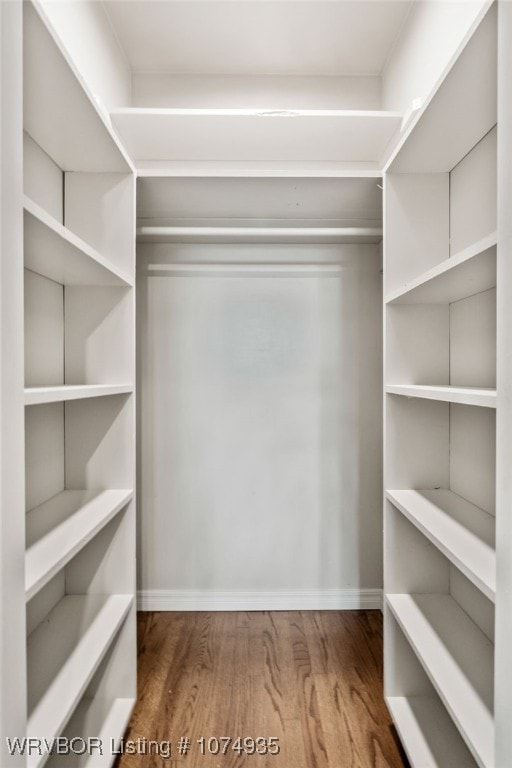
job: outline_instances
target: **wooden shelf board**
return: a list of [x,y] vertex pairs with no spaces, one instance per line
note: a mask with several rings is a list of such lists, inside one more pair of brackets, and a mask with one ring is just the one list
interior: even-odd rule
[[436,489],[432,490],[386,490],[386,496],[461,572],[491,600],[495,600],[496,586],[495,521],[492,516],[448,489]]
[[495,232],[451,257],[391,294],[386,299],[387,305],[402,304],[448,304],[489,289],[496,286],[496,255],[497,233]]
[[48,501],[28,512],[26,521],[27,543],[25,566],[25,581],[26,599],[29,600],[129,502],[133,496],[133,490],[117,490],[91,491],[67,490],[58,494]]
[[445,385],[436,386],[432,385],[390,384],[385,387],[386,393],[408,397],[427,399],[439,401],[470,405],[485,407],[496,408],[496,390],[492,388],[475,388]]
[[276,242],[289,244],[298,243],[378,243],[382,238],[382,227],[252,227],[248,226],[237,227],[204,226],[194,227],[172,226],[144,226],[137,227],[137,241],[143,243],[183,243],[187,242],[198,243],[276,243]]
[[106,285],[129,286],[134,283],[129,276],[117,268],[88,244],[60,223],[29,198],[24,195],[24,260],[26,268],[64,285]]
[[96,384],[92,385],[69,385],[25,388],[25,404],[26,406],[74,400],[116,395],[121,394],[129,394],[133,392],[133,386],[125,384]]
[[316,178],[370,178],[378,180],[382,178],[382,171],[379,164],[368,162],[293,162],[223,161],[175,161],[163,160],[138,160],[136,166],[137,176],[143,178]]
[[[65,596],[28,638],[28,713],[27,736],[38,738],[51,738],[60,734],[75,708],[129,610],[133,600],[132,595],[95,595]],[[27,768],[40,768],[48,756],[32,754],[28,757]]]
[[493,645],[450,595],[439,594],[393,594],[387,596],[388,605],[419,659],[479,766],[485,768],[494,765],[493,682]]
[[24,21],[24,128],[54,161],[65,171],[103,172],[107,171],[130,173],[134,168],[123,146],[109,125],[108,116],[97,103],[70,56],[53,30],[43,4],[35,0],[25,4]]
[[399,132],[402,117],[401,113],[380,111],[304,110],[206,109],[172,109],[127,108],[115,110],[111,113],[112,123],[136,163],[142,160],[226,161],[279,162],[378,162],[392,138]]
[[77,736],[84,738],[98,738],[102,744],[103,754],[99,754],[97,750],[93,750],[91,754],[52,755],[47,764],[47,768],[108,768],[112,765],[113,755],[117,750],[119,743],[128,725],[136,699],[128,698],[117,698],[110,702],[93,698],[84,698],[77,707],[64,731],[64,735],[70,739]]
[[411,696],[409,697],[387,697],[386,702],[392,716],[401,740],[412,766],[428,768],[476,768],[476,763],[443,705],[435,696]]

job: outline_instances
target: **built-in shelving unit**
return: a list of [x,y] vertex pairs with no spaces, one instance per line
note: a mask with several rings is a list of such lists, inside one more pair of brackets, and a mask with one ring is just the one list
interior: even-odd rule
[[[115,760],[114,748],[123,734],[135,699],[135,485],[134,406],[135,368],[134,316],[135,230],[135,173],[127,154],[77,72],[38,2],[23,3],[24,194],[19,201],[20,241],[23,230],[24,258],[17,266],[23,276],[24,294],[17,297],[24,336],[25,385],[18,393],[24,405],[25,433],[25,561],[24,578],[26,649],[17,648],[18,680],[23,688],[26,736],[50,741],[71,727],[74,738],[104,735],[105,745],[100,766],[108,767]],[[66,759],[41,748],[21,758],[27,768],[38,768],[47,762],[70,766]]]
[[506,164],[496,137],[510,130],[498,105],[497,83],[503,60],[501,46],[511,22],[499,3],[490,4],[450,66],[445,77],[403,136],[385,170],[384,270],[385,366],[385,695],[412,766],[496,768],[508,764],[503,735],[511,701],[495,697],[506,643],[499,618],[504,598],[499,545],[503,515],[508,516],[508,504],[500,491],[503,456],[499,430],[504,402],[497,368],[504,329],[500,324],[505,296],[500,280],[500,262],[504,258],[497,192]]

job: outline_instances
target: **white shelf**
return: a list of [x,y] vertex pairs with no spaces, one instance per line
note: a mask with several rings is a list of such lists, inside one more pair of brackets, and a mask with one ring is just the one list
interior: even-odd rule
[[497,233],[495,232],[451,257],[389,295],[386,299],[386,304],[448,304],[489,289],[496,286],[496,255]]
[[26,521],[27,547],[25,566],[25,586],[27,601],[35,594],[133,498],[133,490],[105,490],[100,492],[67,490],[28,512]]
[[483,768],[491,768],[494,764],[493,681],[493,645],[455,601],[451,596],[439,594],[432,595],[420,594],[415,595],[397,594],[387,596],[388,604],[442,700],[477,762]]
[[409,697],[387,697],[386,702],[395,723],[399,735],[412,766],[416,768],[476,768],[476,763],[443,705],[436,697],[419,696]]
[[365,178],[382,179],[382,174],[380,164],[368,162],[280,162],[234,161],[228,160],[222,161],[138,160],[136,164],[137,176],[143,178],[316,178]]
[[129,394],[133,392],[133,386],[125,384],[97,384],[93,385],[69,385],[55,386],[35,387],[25,388],[25,404],[26,406],[98,397],[102,397],[123,394]]
[[300,162],[378,162],[392,138],[400,129],[402,115],[397,112],[374,111],[227,109],[172,109],[126,108],[111,112],[112,123],[136,163],[141,160],[205,161]]
[[496,408],[496,390],[492,388],[479,388],[442,385],[443,386],[423,385],[401,384],[390,384],[385,387],[386,393],[398,395],[413,398],[429,399],[438,401],[485,407]]
[[[50,738],[60,734],[104,656],[115,634],[128,612],[133,600],[132,595],[84,595],[86,596],[65,596],[28,638],[28,677],[29,683],[27,736],[38,738]],[[27,768],[40,768],[48,756],[32,754],[27,761]]]
[[108,123],[108,117],[101,109],[48,21],[43,5],[38,2],[24,3],[24,128],[47,154],[65,171],[103,172],[107,171],[130,173],[133,167],[123,147]]
[[434,490],[386,490],[386,496],[455,566],[491,600],[495,601],[496,585],[496,558],[494,546],[495,538],[495,521],[493,517],[448,489]]
[[129,276],[118,269],[105,258],[26,196],[24,196],[24,239],[25,267],[61,284],[68,285],[113,285],[130,286],[132,282]]
[[135,700],[128,698],[118,698],[111,702],[88,698],[84,698],[79,704],[64,731],[64,735],[70,739],[79,736],[86,739],[91,738],[99,739],[102,745],[103,754],[99,754],[97,750],[93,750],[92,754],[52,755],[47,764],[47,768],[108,768],[112,765],[114,758],[112,753],[117,751],[119,742],[127,728]]
[[382,238],[382,227],[252,227],[248,226],[240,227],[200,226],[194,227],[172,226],[144,226],[137,227],[137,241],[143,243],[275,243],[291,244],[296,243],[378,243]]

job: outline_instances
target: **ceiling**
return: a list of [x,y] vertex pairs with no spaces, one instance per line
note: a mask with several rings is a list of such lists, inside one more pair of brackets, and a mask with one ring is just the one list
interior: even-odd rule
[[133,72],[145,73],[276,75],[380,75],[388,58],[412,3],[405,0],[104,0],[104,6]]

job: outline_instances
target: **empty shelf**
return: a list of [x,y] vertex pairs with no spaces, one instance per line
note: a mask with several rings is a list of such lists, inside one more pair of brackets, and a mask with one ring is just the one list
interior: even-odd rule
[[108,285],[129,286],[132,282],[130,278],[70,230],[62,225],[42,208],[25,196],[24,201],[24,239],[25,267],[50,279],[65,285]]
[[99,739],[102,746],[102,755],[95,749],[89,754],[52,755],[47,764],[48,768],[109,768],[112,764],[113,756],[118,749],[118,745],[127,727],[135,700],[130,698],[118,698],[109,703],[106,699],[84,698],[79,704],[64,731],[64,735],[70,739],[78,736],[85,739],[92,738]]
[[[28,710],[29,714],[27,733],[29,737],[50,739],[59,735],[75,708],[129,610],[133,600],[132,595],[92,595],[65,596],[28,638]],[[32,754],[27,761],[28,768],[39,768],[47,760],[47,755]]]
[[108,396],[122,394],[130,394],[133,390],[133,385],[117,384],[98,384],[94,385],[69,385],[25,388],[25,406],[74,400]]
[[489,289],[496,286],[496,255],[497,233],[495,232],[476,243],[447,259],[389,295],[386,300],[386,304],[447,304]]
[[435,386],[431,385],[390,384],[385,387],[386,393],[399,395],[409,397],[421,398],[453,403],[496,408],[496,390],[492,388],[485,388],[465,387],[446,385]]
[[441,702],[437,698],[428,696],[412,697],[386,697],[386,703],[391,713],[402,742],[412,765],[422,768],[476,768],[476,763]]
[[26,527],[27,535],[27,547],[25,573],[26,598],[29,599],[40,589],[124,507],[133,496],[133,490],[106,490],[99,492],[68,490],[60,493],[48,501],[30,511],[27,515]]
[[111,112],[112,123],[134,160],[217,161],[289,162],[300,161],[307,162],[375,162],[381,160],[387,145],[400,128],[402,115],[396,112],[376,111],[219,109],[175,109],[123,108]]
[[494,766],[493,683],[493,645],[451,596],[442,594],[394,594],[387,597],[389,606],[477,762],[483,768]]
[[494,601],[496,588],[495,521],[492,516],[448,489],[435,490],[386,490],[386,496],[452,563],[490,599]]

